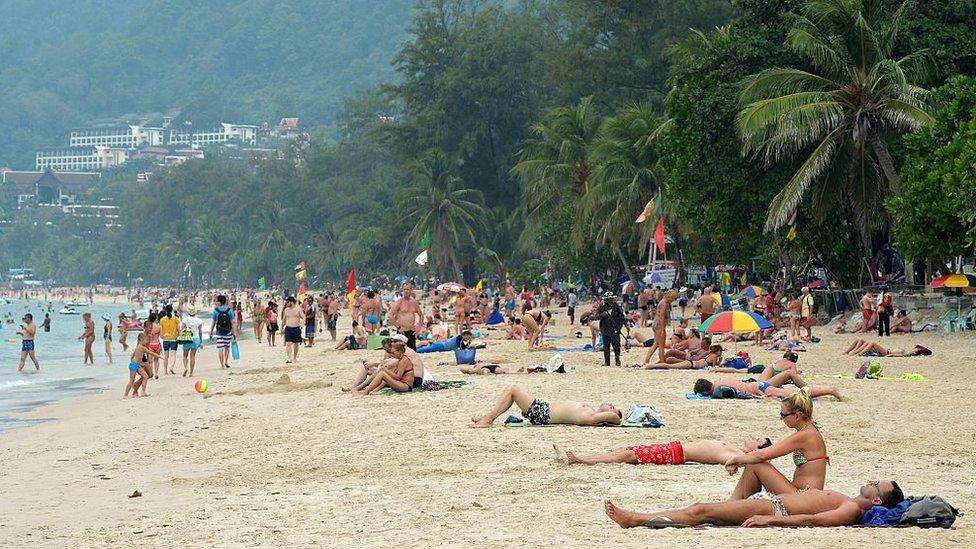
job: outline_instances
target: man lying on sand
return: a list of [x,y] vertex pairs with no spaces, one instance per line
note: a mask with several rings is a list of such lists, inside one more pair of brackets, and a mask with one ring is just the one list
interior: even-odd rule
[[704,464],[723,465],[733,457],[771,446],[770,438],[755,437],[745,440],[740,446],[723,441],[708,439],[690,442],[675,441],[663,444],[634,445],[618,448],[607,454],[588,456],[579,455],[558,445],[553,445],[557,458],[569,464],[580,464],[591,465],[605,463],[612,463],[672,465],[680,465],[690,461]]
[[567,401],[549,403],[535,398],[526,391],[514,385],[509,385],[488,413],[481,417],[473,417],[470,428],[485,428],[490,426],[494,420],[504,413],[514,404],[518,406],[525,418],[535,425],[563,424],[585,426],[608,424],[618,425],[623,415],[613,404],[604,403],[595,408],[579,402]]
[[784,379],[800,379],[804,386],[810,388],[810,397],[832,396],[841,402],[845,400],[837,388],[828,386],[820,387],[809,386],[792,370],[788,370],[781,373],[767,381],[756,381],[722,380],[714,382],[704,379],[698,379],[693,387],[694,392],[700,395],[711,396],[716,387],[729,387],[738,392],[760,396],[773,397],[782,399],[790,396],[794,391],[784,389],[775,385],[775,383],[785,383]]
[[849,497],[838,492],[813,489],[780,495],[758,493],[748,499],[705,504],[697,503],[685,508],[651,513],[641,513],[626,511],[617,507],[609,501],[604,501],[607,516],[623,528],[642,526],[657,528],[694,526],[705,524],[724,526],[740,525],[744,527],[774,526],[779,527],[827,527],[850,526],[857,524],[864,513],[877,504],[890,508],[904,500],[904,495],[895,481],[881,480],[871,482],[861,487],[857,496]]
[[461,373],[473,375],[485,375],[520,374],[525,373],[525,368],[521,367],[516,370],[510,368],[506,368],[496,363],[485,361],[478,361],[474,364],[463,364],[458,367]]

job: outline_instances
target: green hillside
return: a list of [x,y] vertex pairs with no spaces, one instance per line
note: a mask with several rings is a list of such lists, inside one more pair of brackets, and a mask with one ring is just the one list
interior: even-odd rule
[[346,96],[395,77],[389,61],[405,37],[415,0],[331,0],[327,2],[291,0],[133,0],[122,2],[99,0],[46,1],[42,0],[0,0],[4,31],[0,36],[0,166],[33,167],[34,148],[61,144],[66,129],[100,119],[160,113],[175,114],[198,125],[225,120],[253,122],[274,121],[283,116],[299,116],[304,127],[328,127]]

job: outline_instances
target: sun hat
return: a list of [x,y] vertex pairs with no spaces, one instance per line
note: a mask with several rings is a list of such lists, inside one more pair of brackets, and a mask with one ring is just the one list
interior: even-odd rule
[[106,312],[102,315],[102,319],[106,321],[110,321],[112,319],[112,315],[111,314]]

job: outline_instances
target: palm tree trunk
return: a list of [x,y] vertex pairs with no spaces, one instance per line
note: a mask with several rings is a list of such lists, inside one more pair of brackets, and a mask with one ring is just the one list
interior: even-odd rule
[[869,142],[878,160],[884,174],[889,184],[891,194],[897,194],[899,190],[900,182],[898,174],[895,168],[893,160],[885,143],[879,137],[875,132],[869,137]]
[[635,276],[631,267],[627,261],[620,248],[616,243],[612,243],[612,248],[614,252],[619,258],[628,277],[636,291],[637,285],[637,281]]

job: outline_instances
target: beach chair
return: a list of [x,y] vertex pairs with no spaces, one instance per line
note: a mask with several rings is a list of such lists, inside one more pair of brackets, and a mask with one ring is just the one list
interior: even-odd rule
[[947,309],[938,319],[938,323],[942,328],[944,332],[949,333],[953,332],[955,329],[956,323],[958,319],[958,312],[954,309]]
[[961,332],[967,330],[972,331],[976,330],[976,307],[973,307],[964,317],[963,319],[958,322],[958,327]]

